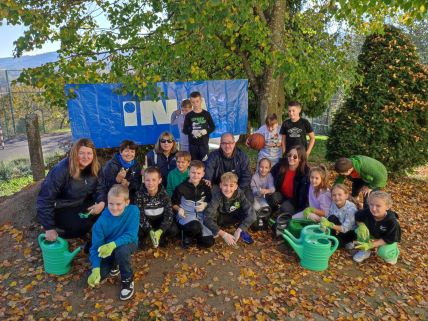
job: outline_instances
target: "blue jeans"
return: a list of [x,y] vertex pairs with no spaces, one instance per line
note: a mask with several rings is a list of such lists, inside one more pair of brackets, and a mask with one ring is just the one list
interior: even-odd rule
[[101,259],[100,268],[101,279],[104,279],[109,274],[110,270],[118,265],[120,272],[122,280],[131,279],[133,278],[133,271],[131,265],[131,254],[137,250],[137,245],[134,243],[122,245],[116,248],[109,257]]

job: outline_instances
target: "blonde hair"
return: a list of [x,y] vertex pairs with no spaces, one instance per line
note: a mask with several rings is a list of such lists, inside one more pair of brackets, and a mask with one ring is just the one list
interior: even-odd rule
[[178,158],[182,158],[186,161],[190,162],[191,160],[191,154],[187,151],[178,151],[175,156],[178,161]]
[[260,164],[264,161],[268,162],[269,166],[270,169],[272,167],[272,163],[271,160],[267,159],[269,158],[263,157],[265,158],[260,159],[258,163],[258,166],[260,166]]
[[315,191],[315,194],[318,195],[321,190],[326,190],[328,187],[328,172],[326,166],[322,164],[318,165],[320,166],[312,167],[310,170],[309,175],[310,175],[315,172],[319,173],[321,177],[321,182],[319,186]]
[[231,172],[227,172],[221,175],[221,182],[224,183],[228,182],[232,182],[237,184],[238,182],[238,177],[235,173]]
[[349,194],[349,189],[346,187],[347,186],[341,183],[339,183],[335,184],[332,188],[332,192],[336,189],[340,189],[346,193],[344,194]]
[[129,200],[129,192],[128,188],[120,184],[114,184],[110,189],[108,193],[108,197],[112,196],[116,197],[123,196],[123,197],[125,201]]
[[86,138],[82,138],[75,142],[70,150],[69,161],[69,173],[71,177],[75,179],[79,179],[81,172],[79,165],[78,154],[81,147],[91,148],[93,153],[93,159],[90,165],[90,171],[92,176],[98,176],[99,171],[101,167],[98,161],[95,146],[91,140]]
[[378,191],[373,191],[369,194],[368,201],[369,201],[376,198],[381,199],[384,201],[388,208],[390,208],[392,205],[393,204],[392,199],[389,193],[383,191],[377,190]]
[[[154,151],[157,153],[163,153],[160,142],[161,139],[169,139],[173,141],[173,146],[170,152],[172,155],[176,153],[177,151],[177,145],[173,135],[170,133],[166,131],[166,132],[161,133],[161,135],[159,136],[154,148]],[[166,138],[167,137],[169,138]]]

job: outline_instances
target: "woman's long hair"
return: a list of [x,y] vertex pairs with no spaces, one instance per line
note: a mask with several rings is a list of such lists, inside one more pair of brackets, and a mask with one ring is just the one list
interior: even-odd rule
[[82,138],[73,144],[70,152],[69,161],[69,175],[75,179],[79,179],[81,173],[81,169],[79,168],[78,153],[80,148],[83,147],[91,148],[93,152],[93,159],[90,165],[90,171],[92,176],[98,176],[99,171],[100,167],[97,156],[95,146],[91,140],[86,138]]
[[177,151],[177,144],[175,140],[173,135],[169,132],[165,131],[167,132],[160,133],[162,134],[159,136],[154,148],[154,152],[157,153],[163,153],[163,149],[162,151],[160,140],[163,139],[169,139],[173,141],[173,146],[170,152],[171,155],[174,155]]
[[[307,165],[307,160],[306,151],[304,147],[299,145],[295,146],[293,146],[288,152],[288,154],[291,150],[295,149],[297,151],[299,162],[299,164],[296,171],[303,175],[306,173]],[[281,159],[280,164],[280,175],[283,175],[289,168],[288,156],[286,154],[285,157]]]

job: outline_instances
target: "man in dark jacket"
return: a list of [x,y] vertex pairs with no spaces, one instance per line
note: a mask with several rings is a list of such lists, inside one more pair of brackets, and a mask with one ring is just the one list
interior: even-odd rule
[[220,182],[221,175],[227,172],[234,172],[238,177],[238,186],[245,194],[248,200],[252,203],[254,199],[250,185],[252,176],[249,167],[249,159],[243,151],[236,147],[236,143],[232,134],[230,133],[224,133],[221,137],[220,148],[210,153],[206,164],[205,179],[208,185],[212,186],[213,192],[218,189],[218,186]]

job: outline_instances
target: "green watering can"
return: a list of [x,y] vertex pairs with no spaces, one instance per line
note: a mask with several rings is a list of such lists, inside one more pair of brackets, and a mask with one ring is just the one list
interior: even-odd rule
[[316,271],[322,271],[327,269],[330,256],[335,252],[339,244],[337,238],[327,235],[321,235],[311,234],[304,237],[303,241],[300,245],[298,240],[287,230],[285,230],[283,234],[284,239],[288,241],[299,257],[301,266],[306,269]]
[[61,275],[65,274],[69,272],[71,268],[71,262],[74,257],[79,253],[80,247],[76,248],[73,252],[69,252],[68,246],[68,242],[61,237],[57,237],[56,241],[52,242],[45,240],[45,233],[38,235],[38,242],[41,248],[44,264],[44,268],[46,273],[50,274]]
[[309,235],[313,235],[320,236],[330,235],[330,229],[325,230],[321,229],[319,224],[314,224],[303,227],[303,229],[299,232],[300,236],[298,239],[290,230],[289,232],[295,237],[296,241],[296,243],[301,244],[302,244],[305,237]]
[[[314,221],[307,219],[291,219],[287,227],[287,230],[296,238],[300,238],[302,230],[307,226],[314,225]],[[318,225],[317,225],[318,227],[320,226]]]

